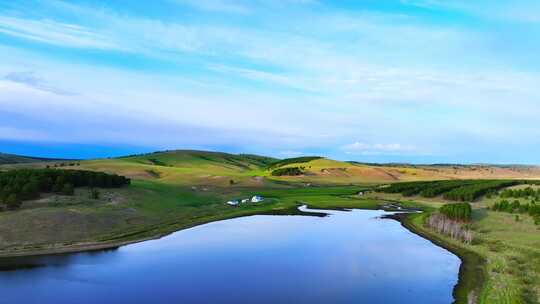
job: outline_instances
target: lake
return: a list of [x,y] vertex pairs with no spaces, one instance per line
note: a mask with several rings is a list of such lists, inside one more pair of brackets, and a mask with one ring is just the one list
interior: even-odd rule
[[326,217],[294,216],[252,216],[215,222],[180,231],[160,239],[129,245],[114,250],[27,258],[0,259],[0,267],[10,270],[0,271],[0,303],[78,303],[355,303],[449,303],[453,302],[452,289],[457,282],[460,260],[455,255],[408,231],[395,220],[382,218],[386,211],[355,210],[349,211],[327,211],[330,215]]

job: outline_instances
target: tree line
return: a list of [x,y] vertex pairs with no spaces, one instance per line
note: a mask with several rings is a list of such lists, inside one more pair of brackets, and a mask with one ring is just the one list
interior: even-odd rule
[[520,183],[519,181],[499,181],[497,180],[491,181],[483,181],[479,183],[475,183],[456,188],[450,191],[443,194],[443,198],[450,200],[461,201],[473,201],[488,193],[492,193],[496,192],[500,189],[516,185]]
[[540,225],[540,205],[534,201],[530,203],[521,204],[518,200],[514,200],[512,203],[507,200],[502,200],[497,202],[492,205],[490,209],[494,211],[502,212],[515,213],[528,214],[533,217],[535,225]]
[[271,174],[273,176],[296,176],[304,174],[304,168],[302,167],[287,167],[285,168],[280,168],[272,171]]
[[537,200],[540,200],[540,189],[539,187],[536,191],[531,187],[527,187],[523,189],[506,189],[501,192],[500,195],[501,198],[522,198],[533,197]]
[[449,236],[457,240],[470,244],[473,238],[473,234],[468,223],[471,219],[472,215],[472,209],[470,203],[454,203],[450,204],[446,204],[439,208],[439,212],[431,214],[426,220],[425,224],[438,232]]
[[40,193],[55,193],[67,195],[73,195],[75,188],[85,186],[90,187],[111,188],[120,187],[130,184],[130,179],[123,176],[101,172],[78,170],[48,169],[16,169],[3,172],[0,172],[0,201],[9,209],[18,209],[21,205],[22,201],[40,198]]
[[463,242],[468,244],[472,243],[473,238],[473,234],[468,224],[461,221],[451,219],[444,215],[440,213],[434,213],[429,216],[426,220],[425,225],[435,230],[439,233],[446,235],[452,238]]
[[537,183],[532,181],[514,180],[443,180],[441,181],[413,182],[395,183],[383,188],[379,188],[375,191],[387,193],[400,193],[404,196],[408,196],[419,195],[425,197],[435,197],[441,195],[446,199],[457,201],[473,201],[484,195],[494,194],[504,188],[516,185],[530,183]]
[[321,159],[323,157],[315,156],[304,156],[302,157],[289,158],[285,159],[279,160],[270,164],[268,168],[273,168],[280,167],[292,164],[301,163],[306,163],[315,160]]

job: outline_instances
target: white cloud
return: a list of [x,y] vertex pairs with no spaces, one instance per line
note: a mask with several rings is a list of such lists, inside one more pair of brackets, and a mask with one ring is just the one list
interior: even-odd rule
[[277,1],[273,0],[173,0],[177,3],[191,6],[200,10],[212,12],[239,14],[250,14],[262,8],[266,9],[279,7],[282,8],[290,8],[291,5],[311,5],[320,3],[316,0],[281,0]]
[[15,127],[7,126],[2,126],[0,121],[0,139],[6,140],[31,141],[55,141],[53,136],[52,138],[48,133],[39,130],[19,128]]
[[21,83],[40,90],[60,95],[76,95],[75,93],[64,90],[51,85],[46,81],[38,76],[34,72],[28,71],[23,71],[19,72],[11,72],[5,75],[4,79],[17,83]]
[[[510,64],[504,66],[486,42],[486,37],[475,29],[425,24],[411,16],[369,12],[316,14],[312,12],[273,14],[269,18],[251,2],[209,0],[204,2],[187,1],[201,9],[254,15],[258,25],[243,28],[234,22],[165,21],[111,11],[61,3],[62,13],[72,13],[85,22],[80,24],[49,19],[0,16],[0,32],[25,39],[73,48],[127,51],[121,64],[129,63],[136,54],[135,62],[151,68],[147,70],[105,63],[85,63],[83,58],[66,63],[44,53],[37,54],[17,48],[0,47],[0,78],[0,105],[20,114],[34,115],[34,120],[49,122],[58,117],[73,117],[73,130],[51,130],[53,136],[64,136],[69,131],[72,138],[95,141],[98,136],[122,143],[138,143],[142,138],[150,144],[170,141],[180,145],[190,143],[231,143],[246,148],[252,144],[279,147],[279,151],[310,151],[309,148],[327,147],[353,154],[420,154],[417,145],[429,149],[434,141],[442,146],[456,136],[500,140],[522,133],[532,137],[539,132],[535,122],[540,112],[538,105],[540,77],[536,71],[523,72]],[[126,136],[115,120],[136,131]],[[352,138],[362,138],[363,142],[339,146]],[[85,131],[85,120],[100,122]],[[63,92],[77,92],[77,96],[56,96]],[[160,72],[160,66],[168,66],[165,72]],[[398,144],[405,139],[412,145]]]
[[414,146],[410,145],[404,145],[397,143],[387,143],[389,144],[375,143],[375,144],[360,142],[353,142],[355,143],[348,144],[341,147],[341,150],[348,154],[374,155],[381,154],[392,155],[396,154],[396,155],[413,152],[417,150]]
[[540,6],[538,2],[533,0],[494,1],[488,0],[478,0],[474,1],[460,0],[449,1],[433,0],[400,0],[404,4],[430,9],[445,10],[456,11],[488,19],[492,19],[517,22],[530,23],[539,23],[540,19],[539,14],[540,10]]
[[82,26],[74,24],[63,23],[47,19],[36,20],[3,16],[0,16],[0,33],[36,41],[52,44],[77,48],[110,49],[124,49],[109,38]]
[[175,0],[179,3],[189,5],[202,10],[209,11],[229,13],[247,14],[252,10],[247,6],[242,4],[237,1],[217,0]]

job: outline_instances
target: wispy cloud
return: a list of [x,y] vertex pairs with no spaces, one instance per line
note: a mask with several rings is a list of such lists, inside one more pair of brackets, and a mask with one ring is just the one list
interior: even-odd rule
[[[79,118],[69,121],[74,128],[46,127],[52,136],[92,141],[100,134],[111,141],[133,145],[143,138],[148,144],[162,145],[168,141],[175,147],[186,145],[220,145],[230,143],[239,149],[264,147],[266,153],[284,157],[283,151],[316,151],[349,157],[372,155],[425,155],[425,151],[456,153],[466,148],[482,150],[469,144],[479,140],[492,144],[510,141],[523,146],[539,133],[535,122],[540,113],[538,84],[540,80],[538,56],[531,56],[538,46],[533,38],[538,28],[509,25],[495,18],[473,27],[467,22],[480,15],[464,1],[453,2],[452,8],[441,1],[406,1],[407,9],[380,9],[375,1],[344,5],[313,1],[292,0],[286,1],[164,0],[155,2],[152,12],[113,2],[97,5],[60,1],[41,2],[28,13],[21,4],[0,13],[0,105],[18,115],[24,115],[40,126],[52,126],[58,116]],[[4,122],[3,127],[22,128],[23,122]],[[137,130],[133,136],[122,134],[127,130]],[[519,5],[513,9],[526,11],[527,6]],[[463,22],[454,15],[465,14]],[[438,12],[450,12],[451,18]],[[356,137],[362,141],[350,143]],[[480,23],[487,17],[475,19]]]
[[540,5],[537,1],[531,0],[517,0],[510,2],[501,1],[497,2],[486,0],[471,1],[461,0],[452,1],[430,0],[400,0],[403,4],[441,11],[449,11],[459,12],[487,19],[494,19],[517,22],[528,23],[539,23],[540,19],[539,15],[540,9]]
[[237,1],[223,0],[176,0],[178,3],[192,6],[201,10],[219,12],[230,13],[247,14],[252,10],[247,6]]
[[405,154],[417,151],[415,147],[411,145],[405,145],[397,143],[391,143],[387,144],[377,143],[373,144],[361,142],[353,142],[355,143],[348,144],[341,147],[344,152],[348,154],[373,155],[383,154],[390,155],[394,155]]
[[67,91],[57,87],[53,86],[43,79],[39,77],[33,72],[25,71],[20,72],[11,72],[5,75],[4,79],[14,82],[24,84],[37,89],[49,92],[60,95],[76,95],[75,93]]
[[54,141],[54,137],[52,137],[46,132],[38,130],[31,129],[6,126],[0,125],[0,139],[5,140],[30,141]]
[[225,13],[242,14],[242,15],[256,13],[261,7],[266,8],[285,7],[293,5],[310,5],[317,4],[318,0],[282,0],[278,1],[270,0],[173,0],[177,3],[191,6],[197,9],[205,11]]
[[21,38],[57,45],[79,48],[110,49],[121,49],[121,47],[113,41],[108,38],[80,25],[57,22],[57,21],[46,19],[35,20],[22,18],[0,16],[0,33]]

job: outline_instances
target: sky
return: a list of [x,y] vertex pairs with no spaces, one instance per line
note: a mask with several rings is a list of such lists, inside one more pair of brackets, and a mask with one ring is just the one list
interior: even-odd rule
[[196,149],[267,155],[281,158],[305,155],[319,155],[337,159],[371,162],[540,164],[540,3],[536,0],[497,1],[489,0],[362,0],[354,1],[292,0],[254,0],[58,1],[0,1],[0,152],[49,157],[89,158],[113,156],[169,149]]

